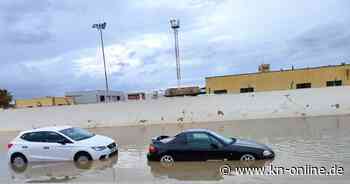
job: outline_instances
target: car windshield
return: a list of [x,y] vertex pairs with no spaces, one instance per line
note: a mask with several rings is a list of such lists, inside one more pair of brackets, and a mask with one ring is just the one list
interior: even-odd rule
[[89,131],[79,128],[70,128],[66,129],[59,131],[63,134],[76,141],[78,141],[90,138],[94,136],[94,134],[89,132]]
[[211,132],[212,135],[218,138],[224,142],[226,144],[232,144],[235,140],[236,139],[230,138],[228,138],[216,133],[217,132]]

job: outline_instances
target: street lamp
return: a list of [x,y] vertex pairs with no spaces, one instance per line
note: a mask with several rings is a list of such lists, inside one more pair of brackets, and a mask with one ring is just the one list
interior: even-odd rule
[[180,27],[180,21],[177,19],[171,19],[170,22],[171,27],[174,31],[175,48],[176,65],[177,79],[177,83],[179,88],[181,84],[181,74],[180,65],[179,48],[179,43],[178,34],[178,30]]
[[103,23],[95,24],[92,25],[92,28],[96,28],[99,31],[100,35],[102,51],[104,67],[105,79],[105,84],[106,88],[105,93],[105,103],[108,103],[107,96],[108,98],[109,90],[108,81],[106,68],[105,55],[104,50],[104,46],[102,30],[104,30],[106,27],[106,22]]

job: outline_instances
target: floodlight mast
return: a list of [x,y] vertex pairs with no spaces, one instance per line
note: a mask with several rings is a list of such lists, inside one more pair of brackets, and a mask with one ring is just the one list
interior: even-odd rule
[[104,66],[105,82],[105,100],[104,98],[105,103],[108,103],[109,101],[108,97],[109,93],[109,89],[107,73],[106,66],[105,56],[104,47],[103,35],[102,30],[104,30],[106,27],[107,23],[105,21],[104,23],[94,24],[93,23],[92,28],[94,28],[98,30],[100,34],[101,43],[103,59]]
[[179,47],[179,42],[178,31],[180,27],[180,20],[176,19],[171,19],[170,22],[171,27],[174,31],[175,50],[176,64],[177,82],[178,87],[182,86],[181,85],[181,73],[180,64]]

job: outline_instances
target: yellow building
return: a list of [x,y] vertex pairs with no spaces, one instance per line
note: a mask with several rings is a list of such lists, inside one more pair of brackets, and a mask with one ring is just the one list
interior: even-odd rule
[[296,89],[307,88],[316,88],[347,85],[350,85],[350,64],[333,65],[308,68],[282,70],[276,71],[270,71],[269,64],[263,64],[259,66],[259,72],[255,73],[251,73],[232,75],[209,77],[206,78],[206,92],[209,94],[236,93],[257,92],[266,91]]
[[25,99],[23,99],[15,100],[15,104],[16,108],[30,108],[37,107],[52,106],[71,105],[73,104],[73,99],[69,97],[45,97],[41,98]]

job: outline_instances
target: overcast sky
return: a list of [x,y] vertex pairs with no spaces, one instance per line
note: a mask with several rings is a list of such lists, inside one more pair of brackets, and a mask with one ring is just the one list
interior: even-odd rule
[[176,17],[181,20],[180,39],[180,50],[183,81],[185,85],[195,84],[204,85],[206,76],[255,72],[261,63],[270,63],[273,69],[296,67],[307,67],[350,62],[350,1],[346,0],[189,0],[106,0],[97,1],[76,0],[0,0],[0,88],[7,88],[17,98],[23,98],[47,96],[63,96],[65,91],[104,89],[104,73],[98,32],[91,28],[91,24],[107,21],[107,28],[104,32],[106,55],[110,83],[112,90],[131,91],[145,91],[176,86],[176,75],[172,33],[169,24],[169,18]]

